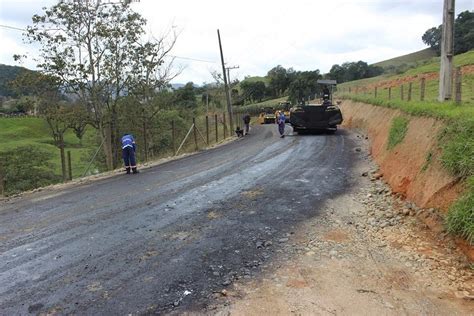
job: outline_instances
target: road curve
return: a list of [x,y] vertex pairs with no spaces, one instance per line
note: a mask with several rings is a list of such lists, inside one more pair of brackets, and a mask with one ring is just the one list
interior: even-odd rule
[[144,170],[138,175],[122,175],[63,190],[42,192],[0,204],[0,313],[4,315],[54,312],[62,314],[136,314],[191,310],[200,311],[210,302],[214,291],[219,291],[239,278],[258,277],[259,266],[278,257],[278,243],[308,218],[316,216],[325,201],[353,187],[349,176],[355,157],[348,131],[341,130],[334,135],[315,135],[278,137],[275,125],[255,126],[249,136],[223,146]]

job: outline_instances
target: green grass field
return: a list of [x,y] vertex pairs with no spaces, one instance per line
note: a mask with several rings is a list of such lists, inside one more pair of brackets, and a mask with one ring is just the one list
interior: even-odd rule
[[[52,155],[50,162],[55,166],[53,172],[59,176],[61,173],[59,149],[55,146],[48,127],[43,119],[31,117],[25,117],[23,118],[0,118],[0,137],[3,143],[0,151],[6,151],[13,150],[19,147],[28,146],[32,146],[40,148],[46,151]],[[94,136],[95,138],[95,131],[90,127],[83,139],[83,145],[80,144],[76,136],[70,131],[66,133],[65,137],[66,147],[66,151],[71,151],[71,156],[73,177],[81,176],[87,165],[87,159],[89,152],[95,148]]]

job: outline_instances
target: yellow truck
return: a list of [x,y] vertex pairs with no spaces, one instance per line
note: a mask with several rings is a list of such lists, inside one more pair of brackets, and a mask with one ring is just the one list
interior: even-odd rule
[[261,113],[259,115],[257,121],[258,123],[263,124],[275,123],[276,122],[274,109],[271,107],[265,107]]

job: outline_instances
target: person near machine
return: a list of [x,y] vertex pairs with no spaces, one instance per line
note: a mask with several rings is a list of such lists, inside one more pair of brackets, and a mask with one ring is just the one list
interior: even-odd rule
[[323,89],[323,101],[330,100],[330,92],[328,87],[326,86],[324,86]]
[[280,111],[279,114],[277,121],[279,133],[281,138],[284,138],[285,134],[284,136],[285,128],[285,124],[286,118],[283,111]]

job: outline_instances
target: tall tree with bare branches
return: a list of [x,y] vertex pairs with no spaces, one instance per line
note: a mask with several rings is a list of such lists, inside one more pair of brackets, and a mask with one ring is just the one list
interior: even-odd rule
[[28,27],[25,35],[28,41],[40,44],[41,54],[37,65],[43,72],[60,80],[63,93],[75,95],[86,107],[92,119],[92,124],[98,131],[103,142],[107,166],[110,170],[118,165],[118,155],[114,154],[119,137],[117,126],[117,108],[119,100],[129,92],[135,84],[143,81],[137,79],[137,65],[147,65],[150,69],[150,76],[155,76],[159,69],[171,69],[164,59],[169,53],[176,39],[172,41],[169,47],[160,46],[160,41],[144,41],[146,19],[131,10],[129,1],[118,3],[104,3],[98,0],[88,1],[62,1],[45,10],[43,14],[33,16],[32,25]]

